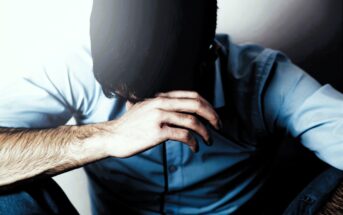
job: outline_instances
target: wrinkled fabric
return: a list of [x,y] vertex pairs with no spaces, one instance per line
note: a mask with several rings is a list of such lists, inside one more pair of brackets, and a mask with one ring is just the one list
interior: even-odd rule
[[8,189],[7,191],[0,191],[0,214],[3,215],[7,214],[14,215],[27,215],[36,214],[34,215],[43,214],[41,215],[50,214],[60,214],[77,215],[78,213],[71,203],[67,198],[61,188],[53,180],[49,178],[44,180],[39,180],[33,183],[27,184],[24,186],[18,186],[12,189]]
[[[122,210],[128,212],[138,212],[142,214],[151,214],[163,212],[181,214],[231,214],[255,196],[263,184],[269,173],[269,168],[279,144],[286,134],[298,139],[321,159],[337,168],[342,169],[343,139],[342,135],[343,113],[343,95],[328,85],[322,86],[306,73],[296,66],[282,53],[250,44],[238,45],[231,43],[226,35],[219,35],[216,42],[219,47],[217,60],[212,69],[208,71],[214,83],[203,82],[202,89],[212,96],[205,97],[214,105],[224,124],[222,131],[217,131],[207,125],[215,144],[210,148],[198,135],[194,134],[200,148],[199,153],[194,154],[183,143],[171,141],[127,159],[110,158],[87,166],[86,169],[90,179],[94,214],[111,214]],[[0,65],[0,71],[7,71],[0,79],[0,126],[19,128],[53,128],[64,124],[73,116],[79,124],[98,123],[116,119],[125,113],[125,100],[118,98],[109,99],[103,93],[93,74],[89,35],[83,32],[89,32],[90,3],[78,19],[80,34],[72,36],[71,45],[51,44],[51,49],[39,46],[28,55],[19,56]],[[21,64],[10,64],[10,62],[21,62]]]
[[332,196],[337,188],[343,181],[343,172],[339,170],[334,168],[330,168],[324,172],[311,182],[293,201],[286,210],[283,215],[315,215],[319,213],[323,208]]

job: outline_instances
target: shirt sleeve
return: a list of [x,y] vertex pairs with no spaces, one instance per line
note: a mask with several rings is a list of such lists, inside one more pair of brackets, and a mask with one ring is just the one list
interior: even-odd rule
[[343,94],[339,92],[329,85],[322,86],[308,74],[296,66],[283,55],[279,55],[274,66],[272,75],[264,96],[264,113],[268,129],[273,132],[280,128],[286,131],[292,136],[300,140],[303,145],[315,153],[320,159],[337,168],[343,170]]

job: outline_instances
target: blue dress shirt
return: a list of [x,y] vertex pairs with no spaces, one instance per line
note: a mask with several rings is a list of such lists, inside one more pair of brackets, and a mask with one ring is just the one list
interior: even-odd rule
[[[224,121],[223,131],[217,131],[208,126],[215,144],[211,147],[207,146],[199,136],[194,135],[200,147],[200,152],[194,155],[184,143],[169,141],[133,157],[125,159],[110,158],[87,166],[86,169],[90,179],[94,214],[111,214],[121,211],[144,214],[158,214],[162,212],[178,214],[230,214],[237,210],[254,196],[262,186],[268,174],[268,166],[281,139],[288,134],[298,139],[321,159],[339,169],[343,169],[343,95],[328,85],[322,86],[290,61],[282,53],[252,45],[236,45],[231,43],[222,36],[217,43],[220,47],[219,56],[215,64],[213,89],[203,87],[213,93],[212,103]],[[70,37],[71,41],[61,44],[48,43],[50,48],[44,46],[31,49],[20,46],[23,54],[0,65],[1,76],[0,83],[0,126],[19,128],[51,128],[66,124],[71,117],[75,117],[79,124],[97,123],[116,119],[125,113],[125,101],[119,98],[107,99],[93,76],[88,32],[88,14],[80,14],[80,20],[84,20],[83,25],[77,25],[81,33]],[[59,35],[53,32],[54,38]]]
[[[224,128],[222,132],[215,131],[209,126],[214,143],[213,147],[208,147],[199,136],[195,135],[200,147],[199,153],[193,154],[184,144],[174,141],[168,141],[162,145],[128,159],[119,159],[111,158],[86,167],[91,180],[95,212],[99,214],[118,211],[129,211],[145,214],[154,214],[163,211],[169,214],[229,214],[234,212],[252,198],[260,189],[268,175],[268,169],[279,142],[288,134],[300,139],[305,146],[312,150],[325,161],[342,169],[343,165],[342,157],[343,149],[343,132],[342,128],[343,112],[343,96],[328,85],[323,87],[308,75],[289,61],[282,53],[252,45],[238,46],[229,42],[225,45],[225,35],[217,38],[224,38],[223,43],[217,42],[220,47],[220,56],[215,63],[214,78],[214,89],[208,89],[206,83],[204,87],[209,91],[213,91],[212,103],[224,121]],[[110,119],[115,119],[125,112],[125,101],[118,98],[116,108]]]

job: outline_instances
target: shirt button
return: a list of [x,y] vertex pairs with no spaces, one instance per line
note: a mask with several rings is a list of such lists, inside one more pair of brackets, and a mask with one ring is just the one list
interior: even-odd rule
[[173,173],[177,171],[177,167],[173,165],[169,166],[169,172],[172,173]]
[[315,201],[315,199],[308,195],[307,194],[303,200],[306,204],[313,204]]

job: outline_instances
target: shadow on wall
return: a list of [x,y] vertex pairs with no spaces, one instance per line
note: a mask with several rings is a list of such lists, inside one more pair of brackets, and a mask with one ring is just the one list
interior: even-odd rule
[[342,0],[289,0],[285,1],[265,0],[242,0],[238,1],[234,0],[219,0],[218,32],[224,32],[229,33],[234,41],[239,43],[246,42],[252,42],[283,51],[297,64],[299,65],[323,84],[330,83],[342,92],[343,90],[342,51]]

